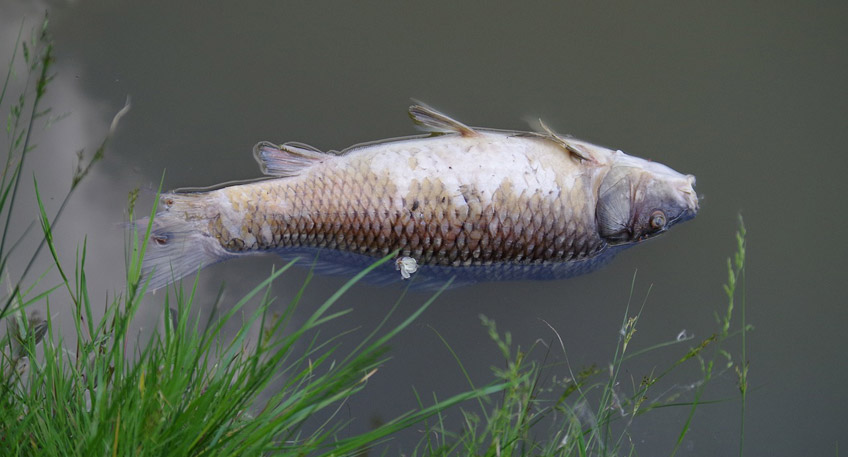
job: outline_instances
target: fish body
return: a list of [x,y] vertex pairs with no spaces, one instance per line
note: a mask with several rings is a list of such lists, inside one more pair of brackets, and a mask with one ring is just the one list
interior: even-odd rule
[[[410,108],[412,119],[434,132],[430,135],[397,139],[354,146],[338,153],[321,151],[299,143],[273,144],[261,141],[253,150],[263,172],[275,178],[202,192],[164,194],[154,224],[144,269],[153,290],[211,263],[243,255],[266,252],[290,255],[318,256],[322,263],[346,269],[360,268],[392,252],[415,263],[419,274],[438,281],[455,275],[462,281],[557,278],[590,271],[611,258],[620,249],[663,232],[675,223],[694,217],[698,209],[693,176],[679,174],[668,167],[575,139],[561,137],[544,127],[541,133],[471,128],[432,109],[417,105]],[[387,268],[383,274],[401,278]]]

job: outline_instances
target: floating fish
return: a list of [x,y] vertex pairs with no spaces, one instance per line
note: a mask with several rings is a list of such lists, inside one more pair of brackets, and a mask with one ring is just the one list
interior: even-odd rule
[[408,110],[412,119],[431,133],[353,146],[340,152],[325,152],[301,143],[258,143],[253,151],[263,173],[273,178],[206,191],[165,193],[161,198],[143,268],[153,290],[216,262],[250,254],[273,253],[317,263],[323,270],[356,271],[393,252],[397,252],[396,265],[386,264],[373,277],[399,279],[415,274],[414,281],[440,283],[453,276],[459,283],[480,281],[563,278],[595,270],[622,249],[666,232],[671,226],[694,217],[698,210],[694,176],[681,174],[666,166],[558,134],[541,124],[540,133],[473,128],[425,106],[414,105]]

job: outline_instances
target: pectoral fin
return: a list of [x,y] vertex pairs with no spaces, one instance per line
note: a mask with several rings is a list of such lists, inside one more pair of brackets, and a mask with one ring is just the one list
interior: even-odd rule
[[465,137],[477,136],[479,133],[472,128],[448,116],[429,107],[420,104],[416,104],[409,107],[409,115],[415,123],[420,125],[426,129],[438,133],[459,133]]
[[278,146],[269,142],[260,142],[254,148],[254,156],[258,163],[263,174],[280,177],[287,177],[296,176],[311,166],[325,159],[329,154],[316,148],[302,143],[290,142]]

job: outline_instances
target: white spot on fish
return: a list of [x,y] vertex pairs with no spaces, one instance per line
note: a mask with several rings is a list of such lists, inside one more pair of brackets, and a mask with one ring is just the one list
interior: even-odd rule
[[413,258],[404,256],[406,257],[401,257],[396,260],[396,269],[400,270],[401,275],[403,280],[409,279],[413,273],[417,272],[418,266],[417,261]]

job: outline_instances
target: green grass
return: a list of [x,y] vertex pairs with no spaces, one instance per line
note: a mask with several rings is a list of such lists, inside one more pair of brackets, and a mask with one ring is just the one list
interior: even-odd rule
[[[350,435],[337,411],[346,400],[363,390],[390,356],[389,341],[408,326],[438,297],[438,292],[395,327],[387,328],[385,319],[351,351],[340,353],[340,339],[320,333],[326,323],[345,318],[344,295],[368,270],[351,279],[296,326],[292,319],[309,284],[308,278],[290,303],[280,304],[272,294],[272,283],[291,267],[290,263],[274,272],[224,313],[202,320],[193,312],[197,283],[187,291],[176,289],[164,298],[162,330],[141,342],[128,332],[147,289],[139,274],[150,226],[134,228],[125,248],[126,285],[104,303],[93,304],[85,273],[87,242],[76,248],[74,265],[65,265],[53,240],[53,229],[73,191],[107,150],[108,136],[89,158],[82,152],[67,194],[56,212],[48,215],[34,177],[32,183],[38,199],[39,220],[23,235],[39,240],[27,263],[10,267],[10,254],[22,240],[7,238],[13,223],[20,224],[14,210],[26,157],[34,151],[32,134],[38,122],[50,123],[50,110],[40,106],[52,78],[53,48],[46,21],[25,40],[20,32],[0,97],[0,107],[6,99],[14,63],[22,62],[27,87],[12,104],[7,124],[8,151],[0,185],[0,216],[4,217],[0,254],[0,275],[8,285],[0,303],[0,317],[5,323],[0,348],[0,455],[19,456],[42,455],[393,455],[401,451],[406,455],[565,456],[638,455],[630,426],[647,414],[663,414],[670,406],[688,411],[674,442],[668,443],[668,455],[676,455],[693,422],[695,411],[706,403],[707,388],[720,373],[736,373],[740,395],[739,455],[743,454],[745,405],[748,386],[744,285],[746,231],[740,220],[736,251],[728,262],[727,307],[718,315],[716,333],[698,342],[683,337],[634,351],[634,337],[645,301],[636,309],[627,304],[614,354],[604,369],[592,366],[573,371],[568,364],[548,361],[568,354],[560,338],[523,350],[494,321],[480,317],[503,361],[486,385],[477,385],[447,341],[435,334],[451,352],[469,384],[468,391],[442,400],[436,393],[418,393],[419,408],[359,435]],[[635,359],[650,356],[666,346],[679,346],[679,355],[622,391],[624,372]],[[701,373],[689,398],[665,395],[659,385],[684,365],[696,365]],[[57,303],[72,308],[75,333],[65,340],[51,318]],[[411,425],[423,430],[417,446],[400,449],[390,438]],[[241,317],[248,302],[259,306],[242,321],[235,335],[224,335],[224,325]],[[35,258],[50,254],[54,266],[34,278],[29,277]],[[733,356],[728,343],[741,338],[741,357]],[[133,221],[136,193],[129,195],[128,216]],[[734,327],[736,314],[741,314],[742,325]],[[44,318],[31,307],[47,310]],[[111,132],[127,106],[114,119]]]

